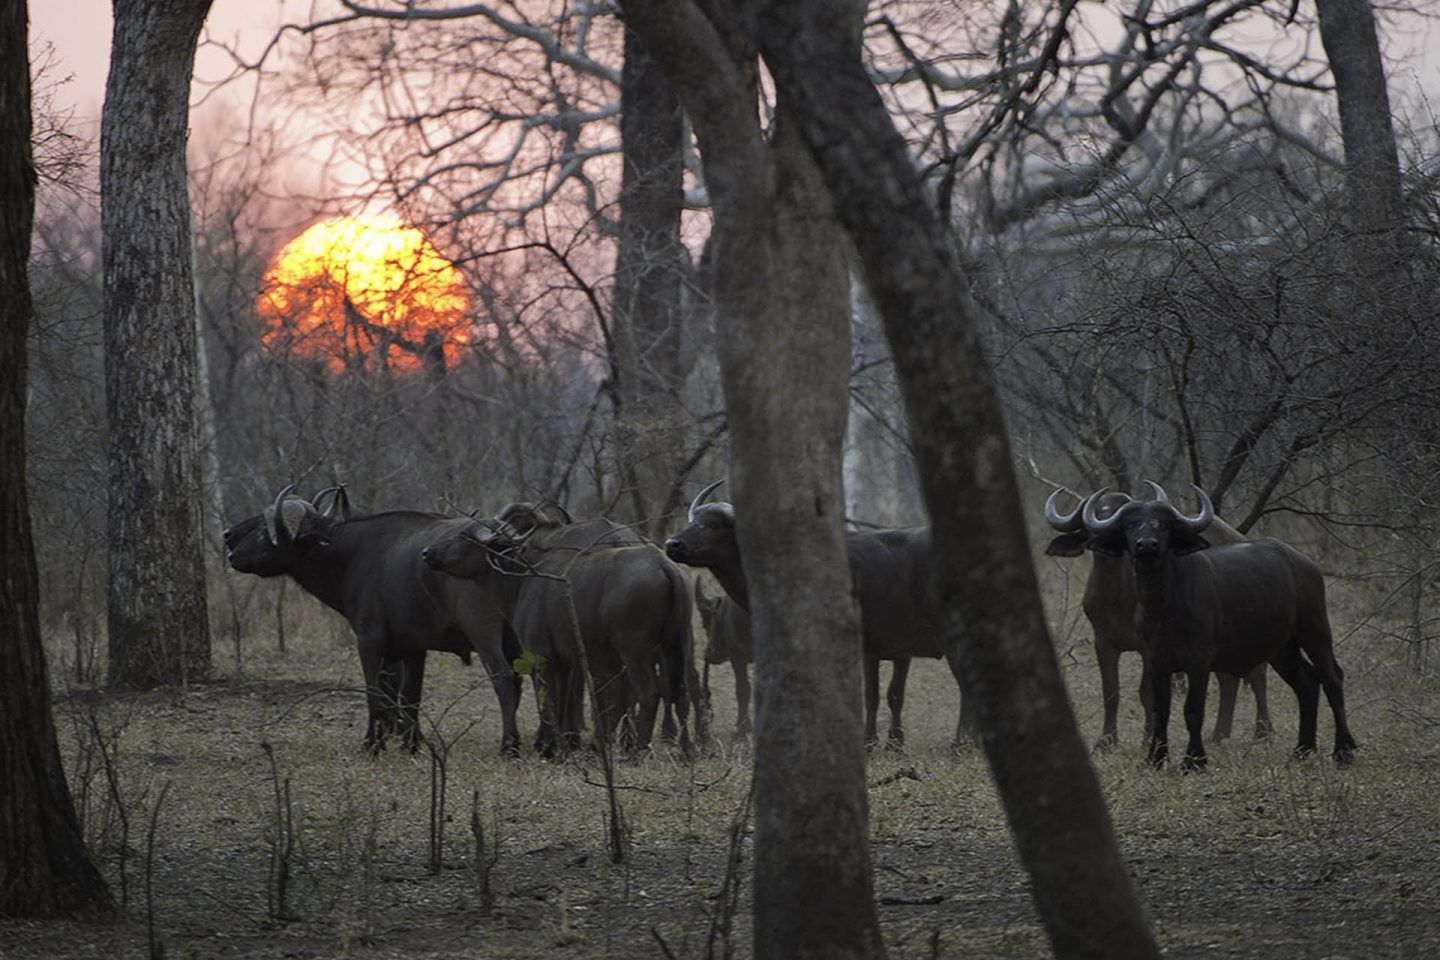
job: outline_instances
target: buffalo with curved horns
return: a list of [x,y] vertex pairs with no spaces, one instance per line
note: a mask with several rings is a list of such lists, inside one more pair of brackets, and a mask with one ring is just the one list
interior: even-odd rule
[[488,673],[500,704],[502,723],[501,753],[518,752],[516,714],[520,687],[511,665],[519,651],[487,596],[477,586],[433,572],[420,558],[423,547],[472,523],[469,519],[406,511],[353,516],[343,487],[330,488],[309,501],[292,494],[293,484],[284,488],[265,511],[229,526],[223,533],[229,564],[237,571],[264,577],[291,576],[301,587],[346,618],[355,633],[367,692],[368,722],[363,744],[370,753],[379,752],[392,729],[400,733],[406,746],[413,751],[421,740],[418,717],[427,651],[452,652],[468,662],[477,653]]
[[[894,660],[894,674],[886,697],[891,714],[890,742],[899,746],[904,738],[902,718],[905,685],[911,657],[945,657],[959,685],[958,666],[946,656],[939,619],[930,600],[928,578],[929,531],[928,527],[845,533],[845,538],[854,594],[860,606],[865,673],[866,741],[875,742],[879,692],[878,677],[880,660]],[[709,568],[734,602],[748,613],[748,589],[735,531],[735,511],[732,503],[704,501],[724,480],[709,483],[691,502],[687,527],[666,541],[666,554],[678,563]],[[975,740],[977,723],[967,702],[962,700],[955,740],[957,746]]]
[[1322,573],[1312,561],[1279,540],[1265,539],[1213,546],[1205,536],[1215,517],[1208,495],[1197,486],[1200,513],[1188,517],[1164,500],[1129,501],[1106,518],[1098,515],[1103,489],[1086,499],[1080,513],[1090,549],[1113,558],[1128,558],[1137,594],[1136,625],[1138,638],[1148,651],[1155,721],[1147,751],[1150,762],[1161,767],[1167,758],[1172,674],[1185,673],[1189,681],[1183,713],[1189,737],[1182,766],[1202,770],[1207,762],[1202,733],[1208,675],[1214,670],[1241,676],[1267,661],[1296,693],[1301,713],[1296,756],[1310,755],[1316,748],[1319,689],[1323,687],[1335,721],[1334,760],[1350,763],[1357,745],[1348,726],[1344,704],[1343,673],[1334,656]]
[[691,597],[681,572],[655,547],[627,528],[602,519],[566,524],[520,522],[529,505],[511,505],[495,517],[471,521],[427,545],[422,558],[431,569],[482,591],[513,629],[521,648],[543,658],[542,729],[535,748],[546,755],[578,745],[581,730],[584,681],[581,651],[596,693],[602,736],[610,736],[634,702],[638,707],[636,747],[648,746],[661,698],[680,716],[682,745],[688,745],[686,673],[689,669]]
[[[1118,744],[1117,721],[1119,698],[1119,659],[1122,652],[1140,652],[1143,666],[1139,694],[1144,711],[1147,740],[1154,724],[1147,652],[1137,636],[1134,615],[1137,601],[1133,573],[1125,560],[1092,552],[1092,567],[1084,589],[1082,608],[1093,630],[1095,653],[1101,676],[1104,729],[1095,749],[1105,750]],[[1065,557],[1080,556],[1088,539],[1081,517],[1084,500],[1069,514],[1061,514],[1056,505],[1064,490],[1056,489],[1045,503],[1045,519],[1058,534],[1047,547],[1047,555]],[[1216,742],[1230,737],[1240,678],[1222,672],[1216,674],[1220,692],[1218,716],[1211,737]],[[1272,728],[1268,711],[1266,666],[1262,663],[1247,675],[1256,703],[1255,739],[1267,738]],[[1207,540],[1216,545],[1244,542],[1245,538],[1217,516],[1207,530]],[[1096,503],[1096,516],[1104,519],[1132,500],[1123,493],[1106,493]],[[1148,480],[1157,501],[1168,502],[1164,489]]]

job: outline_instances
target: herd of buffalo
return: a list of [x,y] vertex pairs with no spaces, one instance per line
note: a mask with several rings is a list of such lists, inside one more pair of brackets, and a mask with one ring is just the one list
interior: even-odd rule
[[[711,638],[706,660],[735,667],[740,734],[749,730],[751,640],[746,576],[731,503],[707,501],[719,480],[694,497],[686,527],[659,548],[628,527],[603,519],[576,521],[558,505],[511,504],[492,518],[456,517],[412,511],[356,513],[343,486],[327,488],[308,501],[286,486],[267,509],[224,530],[228,562],[237,571],[268,577],[285,575],[347,619],[355,633],[367,692],[366,750],[378,752],[393,732],[413,751],[422,739],[420,706],[426,654],[433,650],[480,658],[499,700],[502,752],[519,753],[517,713],[524,673],[532,676],[541,715],[534,749],[546,757],[578,747],[584,728],[584,698],[591,696],[597,737],[621,736],[633,750],[647,747],[663,705],[665,732],[689,746],[691,712],[699,726],[705,714],[691,638],[691,608],[698,598]],[[1101,672],[1105,717],[1099,748],[1116,743],[1119,653],[1139,652],[1149,760],[1158,767],[1166,762],[1173,675],[1186,676],[1184,768],[1199,769],[1207,762],[1202,730],[1209,674],[1216,673],[1222,694],[1214,738],[1229,736],[1240,678],[1248,678],[1257,703],[1257,738],[1270,733],[1265,681],[1267,663],[1294,690],[1300,707],[1297,756],[1316,751],[1319,694],[1322,688],[1334,714],[1334,759],[1348,764],[1357,748],[1346,721],[1342,671],[1334,657],[1322,573],[1311,560],[1275,539],[1248,540],[1215,516],[1207,494],[1196,487],[1200,512],[1189,517],[1172,505],[1162,487],[1148,480],[1153,496],[1144,500],[1099,490],[1062,514],[1058,489],[1045,504],[1045,518],[1056,533],[1046,552],[1059,557],[1094,556],[1083,599]],[[846,546],[862,624],[867,739],[876,740],[879,661],[892,660],[889,741],[902,743],[905,682],[911,657],[946,657],[958,683],[958,667],[947,653],[927,578],[929,530],[918,527],[847,533]],[[699,596],[675,563],[709,569],[725,591],[718,599]],[[956,731],[957,744],[975,737],[973,713],[962,700]]]

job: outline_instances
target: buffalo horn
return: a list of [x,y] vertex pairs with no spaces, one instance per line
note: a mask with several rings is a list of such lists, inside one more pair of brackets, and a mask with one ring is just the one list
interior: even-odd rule
[[267,535],[271,544],[279,547],[278,523],[284,502],[293,490],[295,485],[291,484],[283,488],[277,496],[273,505],[265,514],[265,519]]
[[1144,483],[1152,488],[1154,500],[1163,504],[1169,504],[1169,499],[1165,491],[1161,485],[1151,480],[1145,480]]
[[1081,514],[1084,503],[1083,497],[1070,514],[1064,515],[1058,512],[1056,503],[1061,494],[1065,492],[1065,488],[1057,487],[1047,500],[1045,506],[1045,518],[1052,528],[1059,532],[1066,533],[1079,531],[1083,525]]
[[1213,506],[1206,492],[1197,485],[1191,484],[1200,503],[1200,512],[1194,517],[1186,517],[1175,509],[1176,520],[1175,525],[1178,529],[1197,534],[1205,530],[1210,524],[1214,518]]
[[1101,497],[1107,492],[1109,488],[1102,488],[1084,500],[1081,508],[1083,525],[1092,535],[1100,533],[1113,527],[1118,521],[1122,510],[1117,510],[1108,517],[1102,520],[1097,517],[1097,506]]
[[699,494],[695,497],[690,506],[687,517],[689,522],[694,522],[696,518],[696,512],[707,496],[719,486],[725,482],[724,477],[711,483],[701,490]]
[[[335,515],[338,505],[338,492],[341,488],[337,486],[330,486],[319,491],[311,500],[311,505],[325,517],[330,518]],[[322,506],[324,499],[329,495],[334,495],[328,507]]]

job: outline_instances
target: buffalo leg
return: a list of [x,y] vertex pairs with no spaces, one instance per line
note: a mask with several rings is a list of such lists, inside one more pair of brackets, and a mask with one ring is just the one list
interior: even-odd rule
[[384,636],[378,631],[360,628],[357,632],[357,643],[365,685],[367,709],[367,727],[363,742],[365,751],[374,756],[383,749],[390,728],[394,701],[393,692],[395,685],[393,667],[385,662],[383,655],[385,644]]
[[1184,714],[1188,736],[1187,748],[1182,764],[1182,769],[1188,771],[1205,770],[1207,758],[1203,740],[1203,730],[1205,715],[1205,705],[1208,689],[1209,671],[1203,668],[1190,671],[1188,675],[1188,685],[1184,707]]
[[1172,689],[1169,674],[1152,666],[1147,666],[1145,673],[1150,682],[1151,698],[1151,720],[1148,740],[1147,759],[1150,764],[1162,769],[1168,756],[1168,729],[1171,707]]
[[[1103,642],[1097,637],[1095,648],[1100,673],[1102,689],[1103,719],[1102,735],[1095,745],[1095,751],[1103,751],[1115,747],[1118,743],[1119,677],[1118,673],[1119,651],[1114,645],[1108,642]],[[1143,677],[1141,703],[1147,702],[1149,698],[1147,693],[1143,692]]]
[[733,658],[731,664],[735,679],[737,709],[736,738],[748,738],[752,730],[751,711],[751,702],[752,692],[748,664],[740,658]]
[[953,743],[954,749],[963,749],[978,744],[978,719],[975,714],[973,702],[963,694],[963,683],[958,663],[947,656],[946,661],[950,668],[961,698],[955,738]]
[[865,656],[864,661],[865,743],[872,746],[878,741],[877,718],[879,699],[879,660],[873,657]]
[[416,752],[423,738],[419,717],[425,668],[426,653],[422,651],[399,659],[399,681],[396,704],[399,716],[399,728],[405,748],[412,753]]
[[904,732],[902,716],[905,696],[905,691],[911,660],[907,657],[897,657],[892,662],[892,677],[887,689],[886,698],[888,708],[890,712],[890,723],[887,746],[891,748],[900,748],[904,742]]
[[1316,671],[1332,711],[1335,727],[1335,743],[1333,756],[1337,763],[1346,764],[1352,762],[1357,744],[1348,726],[1343,689],[1343,671],[1327,646],[1323,651],[1312,652]]
[[1240,678],[1224,672],[1215,672],[1215,676],[1219,690],[1219,702],[1216,723],[1212,733],[1212,740],[1217,742],[1229,739],[1232,733],[1234,712],[1238,695]]
[[1319,685],[1314,668],[1303,658],[1297,645],[1289,644],[1270,664],[1295,693],[1299,704],[1299,731],[1294,756],[1298,758],[1312,755],[1316,750]]
[[637,637],[628,641],[617,640],[616,648],[631,654],[624,657],[624,679],[629,683],[637,709],[635,715],[635,749],[642,750],[648,748],[652,738],[662,696],[662,690],[655,667],[655,661],[651,646],[643,638]]
[[552,695],[555,702],[553,710],[556,718],[556,728],[557,744],[560,750],[567,752],[579,749],[583,738],[584,720],[585,675],[579,665],[569,664],[565,668]]
[[475,646],[497,697],[501,712],[502,732],[500,751],[502,756],[519,756],[519,736],[516,716],[521,692],[521,677],[515,673],[510,661],[506,659],[503,652],[487,644]]
[[1255,701],[1256,719],[1254,740],[1266,740],[1274,730],[1268,708],[1268,667],[1263,663],[1250,672],[1247,678]]
[[1155,722],[1154,715],[1155,691],[1155,681],[1149,658],[1142,654],[1142,666],[1139,693],[1144,719],[1144,731],[1145,741],[1148,745],[1153,734]]

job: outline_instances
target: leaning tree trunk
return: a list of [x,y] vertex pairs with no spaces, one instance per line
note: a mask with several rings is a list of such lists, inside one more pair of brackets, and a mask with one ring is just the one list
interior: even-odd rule
[[101,136],[102,245],[109,457],[109,682],[120,687],[145,687],[202,678],[210,669],[210,653],[201,526],[205,503],[199,439],[196,311],[185,153],[189,92],[196,42],[211,0],[114,0],[114,33]]
[[[848,285],[836,227],[817,173],[783,107],[769,143],[761,132],[750,85],[754,64],[744,50],[725,46],[736,32],[711,20],[692,1],[630,0],[622,5],[628,24],[660,61],[694,122],[715,214],[714,263],[722,377],[731,434],[731,482],[749,587],[756,656],[754,950],[757,958],[870,958],[883,956],[871,880],[860,681],[860,635],[844,546],[841,456],[847,404],[850,335]],[[714,3],[708,16],[724,16],[728,6]]]
[[947,642],[961,661],[966,696],[977,701],[984,745],[1044,925],[1057,955],[1064,958],[1149,958],[1159,955],[1116,846],[1108,812],[1079,735],[1047,630],[1033,569],[1002,416],[978,321],[946,230],[934,212],[907,152],[861,62],[862,1],[852,0],[846,17],[837,17],[833,2],[792,0],[759,4],[761,12],[749,25],[776,80],[778,97],[789,100],[821,169],[839,217],[855,243],[894,354],[933,530],[933,574],[947,622]]
[[613,396],[617,415],[617,457],[631,517],[647,534],[662,540],[670,528],[668,513],[676,504],[672,494],[687,432],[680,392],[683,386],[681,291],[689,258],[680,239],[680,217],[683,205],[682,116],[680,105],[662,70],[631,31],[626,31],[621,86],[622,181],[611,351]]
[[30,249],[36,175],[31,153],[31,102],[27,40],[28,14],[26,0],[0,0],[0,208],[6,212],[0,219],[0,785],[0,917],[93,916],[113,910],[113,901],[86,849],[62,767],[54,725],[39,623],[39,591],[26,489],[25,450],[26,340],[33,309],[26,268]]

